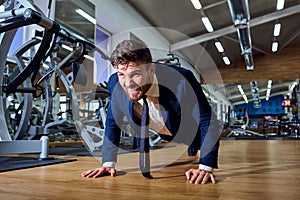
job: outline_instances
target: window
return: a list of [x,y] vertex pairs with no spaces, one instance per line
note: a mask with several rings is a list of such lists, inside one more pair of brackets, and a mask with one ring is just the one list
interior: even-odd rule
[[[95,56],[94,54],[95,60],[95,72],[94,81],[96,84],[103,83],[103,82],[108,80],[108,76],[109,76],[108,72],[109,62],[108,60],[104,60],[98,52],[95,52]],[[107,53],[105,53],[109,51],[110,37],[110,35],[99,27],[96,28],[95,44],[97,47],[107,55]]]

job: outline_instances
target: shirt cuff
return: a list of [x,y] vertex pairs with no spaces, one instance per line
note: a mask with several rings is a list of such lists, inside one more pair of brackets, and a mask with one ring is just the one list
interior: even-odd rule
[[103,167],[106,167],[115,168],[116,162],[104,162],[103,165]]
[[202,170],[210,172],[214,171],[213,170],[213,168],[205,165],[199,164],[199,169]]

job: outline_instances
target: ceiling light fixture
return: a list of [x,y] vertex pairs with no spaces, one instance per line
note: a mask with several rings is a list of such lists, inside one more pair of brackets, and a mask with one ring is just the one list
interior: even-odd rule
[[276,41],[272,43],[272,52],[277,52],[278,48],[278,41],[277,43]]
[[266,101],[268,101],[270,96],[271,89],[272,85],[272,80],[268,80],[267,90],[266,95]]
[[[5,6],[4,5],[0,5],[0,12],[4,12],[5,10]],[[0,22],[4,21],[6,19],[0,19]]]
[[76,9],[76,13],[77,13],[89,21],[94,24],[96,24],[96,19],[91,16],[84,11],[80,9]]
[[85,58],[90,60],[91,61],[95,61],[93,57],[88,55],[84,55]]
[[277,0],[277,4],[276,9],[278,10],[282,10],[284,7],[284,0]]
[[195,9],[201,9],[202,7],[202,6],[199,0],[191,0],[192,3]]
[[219,41],[215,42],[215,45],[217,49],[220,53],[223,53],[224,51],[224,49],[221,43],[222,42],[217,42]]
[[244,92],[241,85],[237,85],[238,88],[245,102],[248,103],[248,101],[247,97]]
[[294,90],[294,87],[299,83],[296,81],[292,83],[289,90],[292,91]]
[[228,57],[227,56],[223,56],[223,60],[226,65],[230,65],[230,61]]
[[204,89],[203,92],[207,98],[208,96],[209,98],[209,95]]
[[267,89],[266,97],[266,101],[268,101],[270,96],[271,89]]
[[248,100],[246,95],[245,94],[241,96],[243,97],[243,98],[246,103],[248,103]]
[[268,80],[268,83],[267,88],[271,88],[272,84],[272,80]]
[[276,23],[274,26],[274,30],[273,35],[276,37],[280,35],[281,24],[280,23]]
[[222,55],[223,60],[226,65],[230,65],[231,63],[229,59],[226,55],[225,51],[220,41],[216,39],[215,40],[215,45],[219,53],[220,52]]
[[209,17],[202,17],[202,21],[204,25],[208,32],[213,32],[214,30],[208,18]]
[[64,44],[62,44],[62,48],[63,48],[69,51],[73,51],[74,50],[70,47]]
[[242,95],[244,94],[244,92],[241,85],[237,85],[237,87]]

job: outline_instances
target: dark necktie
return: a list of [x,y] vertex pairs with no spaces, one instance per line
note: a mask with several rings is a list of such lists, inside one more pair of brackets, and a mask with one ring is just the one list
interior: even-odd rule
[[148,104],[146,100],[146,96],[143,96],[143,105],[141,121],[141,130],[140,149],[140,168],[143,175],[146,178],[152,179],[153,178],[150,173],[150,161],[149,148],[150,150],[149,141],[149,109]]

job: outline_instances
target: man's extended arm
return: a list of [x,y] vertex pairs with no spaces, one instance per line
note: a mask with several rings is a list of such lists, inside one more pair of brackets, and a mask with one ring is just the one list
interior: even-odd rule
[[[199,168],[205,169],[200,165],[204,165],[213,168],[218,168],[218,150],[219,146],[220,126],[215,114],[212,110],[203,92],[201,84],[195,78],[191,71],[189,71],[186,76],[187,76],[190,83],[196,95],[198,100],[199,112],[199,116],[197,120],[199,121],[199,126],[201,135],[200,146],[200,157],[199,164],[200,164]],[[209,171],[211,170],[206,170]]]

